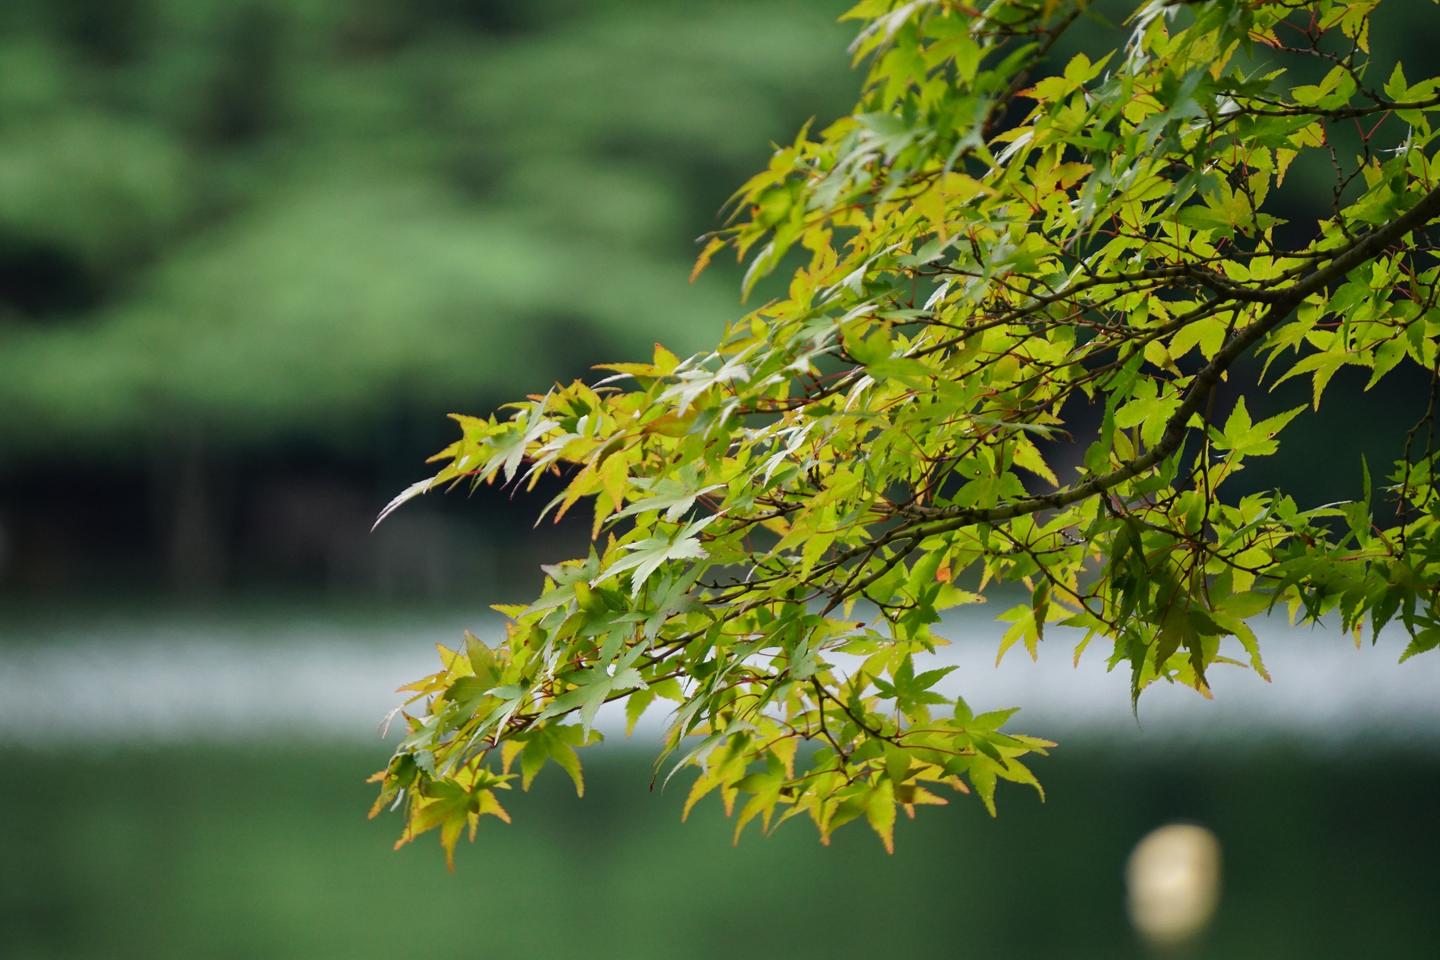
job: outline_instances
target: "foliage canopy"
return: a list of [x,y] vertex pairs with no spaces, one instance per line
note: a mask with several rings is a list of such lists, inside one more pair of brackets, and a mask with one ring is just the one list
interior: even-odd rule
[[[764,154],[764,144],[727,134],[741,125],[766,137],[786,136],[810,110],[843,111],[854,92],[836,45],[846,34],[823,13],[801,0],[737,0],[721,5],[656,1],[641,18],[617,0],[496,0],[415,4],[409,0],[143,0],[110,4],[7,0],[0,7],[0,436],[6,467],[48,456],[150,461],[146,446],[183,444],[200,432],[213,456],[275,449],[305,438],[374,459],[391,424],[414,413],[507,399],[600,350],[633,353],[667,317],[672,349],[699,350],[734,308],[730,280],[717,275],[689,288],[674,225],[703,217]],[[552,280],[559,261],[584,300]],[[693,183],[700,165],[713,177],[700,191]],[[763,44],[749,36],[763,12]]]
[[[846,15],[861,24],[852,52],[870,66],[857,110],[817,134],[804,131],[736,194],[736,220],[707,240],[696,270],[726,246],[748,261],[745,291],[771,271],[794,268],[787,293],[735,322],[716,351],[682,360],[658,345],[650,362],[607,365],[608,380],[560,386],[491,417],[456,416],[462,436],[438,456],[438,473],[404,491],[385,511],[436,487],[497,482],[531,487],[547,472],[566,482],[541,515],[594,506],[590,555],[552,566],[535,602],[498,608],[510,619],[504,644],[442,651],[442,669],[413,684],[408,734],[383,772],[377,807],[404,806],[404,841],[434,828],[447,851],[486,814],[508,819],[497,792],[555,762],[584,790],[578,757],[601,705],[623,699],[631,723],[660,700],[672,711],[657,774],[697,770],[684,810],[716,792],[741,831],[808,816],[822,835],[863,818],[890,848],[897,813],[971,792],[993,813],[998,780],[1040,786],[1024,761],[1054,744],[1008,730],[1011,711],[980,714],[935,689],[948,670],[925,668],[942,611],[1022,586],[1029,598],[1005,611],[1001,653],[1018,644],[1034,655],[1049,623],[1078,628],[1130,675],[1133,698],[1159,680],[1205,693],[1217,663],[1266,671],[1249,620],[1277,606],[1303,622],[1333,617],[1357,635],[1397,620],[1411,636],[1406,656],[1440,645],[1440,502],[1432,477],[1440,276],[1431,240],[1440,208],[1432,117],[1440,105],[1440,80],[1374,69],[1368,31],[1378,0],[1147,0],[1113,23],[1086,0],[865,0]],[[1356,365],[1375,383],[1406,363],[1429,372],[1433,390],[1417,399],[1404,457],[1375,481],[1356,463],[1357,500],[1317,507],[1281,491],[1231,493],[1246,462],[1278,453],[1285,425],[1316,412],[1337,370]],[[1319,165],[1335,178],[1321,214],[1293,194],[1294,171]],[[1261,418],[1263,391],[1297,377],[1311,384],[1310,403]],[[1103,43],[1062,60],[1054,52],[1082,27]]]

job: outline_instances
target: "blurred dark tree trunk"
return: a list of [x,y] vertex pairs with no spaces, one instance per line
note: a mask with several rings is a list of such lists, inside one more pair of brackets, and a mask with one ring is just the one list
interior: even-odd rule
[[203,431],[193,428],[175,438],[177,446],[157,455],[156,468],[160,520],[164,524],[170,583],[177,592],[192,595],[209,595],[222,586],[225,575],[224,527],[220,521],[219,500],[213,469],[206,452]]

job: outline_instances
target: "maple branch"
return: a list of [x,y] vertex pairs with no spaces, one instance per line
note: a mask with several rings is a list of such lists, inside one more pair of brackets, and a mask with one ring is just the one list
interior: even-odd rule
[[870,546],[880,546],[903,538],[916,542],[925,537],[983,523],[997,523],[1049,509],[1062,508],[1100,494],[1152,468],[1177,451],[1183,441],[1190,418],[1198,412],[1224,373],[1252,346],[1287,319],[1309,297],[1342,278],[1412,232],[1440,217],[1440,187],[1435,187],[1405,214],[1356,240],[1326,263],[1292,285],[1269,294],[1271,305],[1260,319],[1233,334],[1206,366],[1197,371],[1181,403],[1167,421],[1159,442],[1144,454],[1104,474],[1062,490],[988,508],[934,508],[926,511],[925,519],[889,530]]

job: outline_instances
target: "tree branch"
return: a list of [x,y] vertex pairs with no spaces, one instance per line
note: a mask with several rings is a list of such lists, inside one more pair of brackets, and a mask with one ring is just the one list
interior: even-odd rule
[[983,523],[1001,522],[1044,510],[1062,508],[1104,492],[1156,466],[1180,448],[1191,416],[1198,412],[1208,396],[1228,368],[1252,346],[1287,319],[1303,301],[1377,256],[1381,251],[1440,216],[1440,187],[1434,188],[1406,213],[1357,240],[1324,265],[1288,287],[1271,293],[1271,306],[1260,319],[1233,334],[1206,366],[1197,372],[1181,403],[1168,420],[1159,442],[1143,455],[1104,474],[1067,489],[990,508],[940,508],[931,510],[925,520],[889,531],[878,541],[882,544],[901,538],[919,538]]

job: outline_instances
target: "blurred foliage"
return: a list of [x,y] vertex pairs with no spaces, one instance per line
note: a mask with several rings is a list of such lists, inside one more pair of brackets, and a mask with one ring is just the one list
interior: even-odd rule
[[733,277],[685,285],[691,242],[771,138],[787,135],[806,110],[840,109],[854,90],[833,8],[807,2],[671,3],[595,3],[365,0],[124,0],[9,0],[0,11],[0,443],[11,458],[29,449],[103,449],[189,429],[208,429],[214,442],[355,433],[383,411],[452,409],[541,386],[568,368],[641,349],[657,334],[690,348],[712,339],[733,300]]

